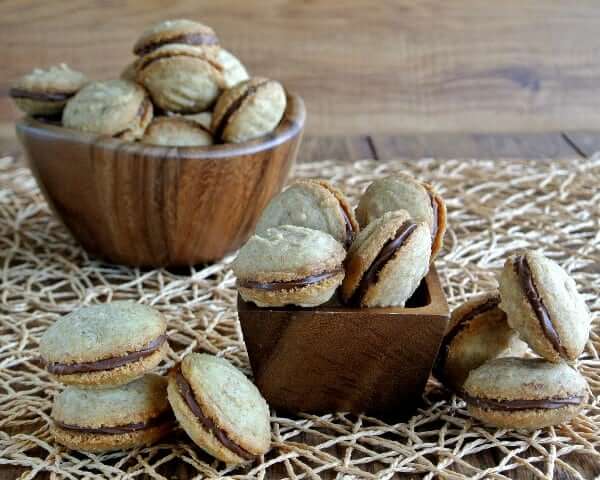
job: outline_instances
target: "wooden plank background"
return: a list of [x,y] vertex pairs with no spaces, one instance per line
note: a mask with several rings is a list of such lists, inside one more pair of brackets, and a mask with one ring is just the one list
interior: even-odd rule
[[244,59],[252,72],[279,79],[306,98],[309,113],[308,134],[331,135],[474,131],[491,132],[591,129],[600,124],[600,3],[593,0],[562,2],[546,0],[508,0],[501,2],[454,0],[450,2],[401,0],[373,2],[353,0],[327,1],[238,0],[205,1],[71,1],[3,0],[0,4],[0,39],[2,46],[2,74],[0,80],[0,128],[6,129],[18,114],[7,97],[9,82],[34,67],[65,61],[95,78],[114,77],[131,58],[131,47],[141,29],[159,19],[185,17],[206,21],[216,29],[224,45]]

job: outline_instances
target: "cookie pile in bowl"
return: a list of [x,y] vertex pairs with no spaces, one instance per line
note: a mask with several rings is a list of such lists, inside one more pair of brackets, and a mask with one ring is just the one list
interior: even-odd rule
[[164,21],[152,26],[140,35],[133,48],[136,59],[122,71],[119,79],[91,81],[84,75],[63,64],[46,70],[36,69],[16,81],[10,90],[10,94],[19,108],[26,114],[72,129],[156,145],[175,146],[206,146],[223,143],[242,143],[259,138],[271,132],[279,125],[286,109],[286,93],[280,82],[259,77],[250,77],[244,65],[230,52],[221,47],[219,39],[213,29],[199,22],[181,19]]
[[369,186],[354,212],[343,193],[325,180],[308,180],[296,182],[272,200],[259,218],[255,233],[242,248],[232,266],[238,280],[238,291],[243,299],[260,307],[281,307],[287,305],[306,307],[316,307],[329,301],[339,289],[340,297],[344,304],[354,307],[404,307],[429,271],[431,264],[441,249],[446,226],[446,210],[444,201],[433,187],[405,174],[399,174],[375,181]]

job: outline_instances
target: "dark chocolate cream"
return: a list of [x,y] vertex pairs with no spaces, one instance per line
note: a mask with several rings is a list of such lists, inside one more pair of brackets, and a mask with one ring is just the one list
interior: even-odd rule
[[343,218],[345,222],[346,236],[344,244],[345,248],[349,248],[354,238],[354,229],[350,220],[348,213],[340,201],[340,208]]
[[363,275],[350,301],[350,304],[359,305],[367,291],[370,287],[378,281],[378,277],[380,272],[386,264],[404,244],[408,238],[418,226],[410,221],[405,221],[398,229],[394,237],[386,242],[377,256]]
[[129,433],[151,428],[165,424],[174,422],[175,418],[171,410],[167,410],[159,415],[144,422],[131,423],[123,425],[114,426],[88,427],[67,424],[55,420],[54,422],[60,429],[71,430],[83,433],[92,434],[116,434]]
[[219,122],[214,131],[214,137],[216,141],[223,142],[223,137],[224,131],[234,113],[240,108],[242,104],[249,96],[254,94],[260,87],[268,83],[268,80],[259,83],[255,85],[251,85],[247,88],[245,92],[233,101],[222,116]]
[[493,410],[509,411],[535,409],[554,409],[561,408],[573,405],[579,405],[583,400],[583,396],[572,396],[561,398],[533,399],[498,400],[483,398],[472,397],[467,395],[463,395],[468,403],[479,408]]
[[566,352],[561,344],[559,336],[554,326],[547,310],[535,286],[529,265],[525,256],[523,255],[516,258],[515,263],[515,268],[522,288],[538,320],[546,338],[548,339],[556,351],[562,356],[566,356]]
[[177,385],[180,393],[184,399],[187,405],[207,431],[211,433],[229,450],[230,450],[240,457],[249,460],[256,458],[256,456],[247,451],[230,439],[224,430],[220,429],[212,419],[205,415],[200,406],[197,402],[194,396],[190,385],[186,378],[182,374],[180,365],[177,365],[175,372]]
[[181,44],[198,46],[199,45],[218,45],[218,40],[216,36],[211,34],[195,33],[189,33],[187,34],[183,34],[144,45],[143,47],[136,49],[134,53],[140,56],[148,54],[162,46],[169,44]]
[[65,101],[72,97],[74,93],[45,92],[35,92],[24,89],[16,88],[11,88],[9,91],[9,95],[13,98],[20,98],[27,99],[50,102],[60,102]]
[[280,290],[287,290],[304,287],[314,284],[333,277],[344,271],[340,268],[339,269],[308,276],[301,279],[289,281],[261,282],[248,280],[237,281],[239,287],[273,291]]
[[450,346],[453,340],[468,326],[469,322],[476,317],[497,307],[500,302],[500,296],[498,295],[487,299],[485,302],[478,305],[469,312],[464,315],[447,333],[444,337],[441,344],[434,368],[435,373],[441,374],[445,364],[449,351]]
[[145,347],[137,351],[127,353],[121,356],[108,358],[91,362],[67,364],[63,363],[46,363],[46,369],[51,373],[61,375],[109,370],[113,369],[138,360],[145,357],[149,356],[160,348],[166,340],[166,335],[161,335],[151,342]]

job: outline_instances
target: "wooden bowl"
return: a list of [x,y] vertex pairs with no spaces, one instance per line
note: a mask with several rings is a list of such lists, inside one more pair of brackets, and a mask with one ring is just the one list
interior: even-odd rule
[[306,412],[319,414],[338,411],[347,411],[396,418],[405,418],[412,414],[419,404],[449,319],[449,309],[436,271],[433,267],[405,308],[350,308],[341,305],[337,299],[316,308],[259,308],[238,298],[239,318],[256,384],[271,406],[286,412]]
[[138,266],[182,266],[214,261],[241,246],[252,232],[259,215],[270,199],[281,190],[295,160],[305,121],[306,111],[300,96],[290,94],[286,111],[281,123],[273,133],[251,142],[200,147],[166,147],[127,142],[68,129],[27,117],[17,123],[16,131],[27,154],[30,166],[50,206],[86,250],[114,262]]

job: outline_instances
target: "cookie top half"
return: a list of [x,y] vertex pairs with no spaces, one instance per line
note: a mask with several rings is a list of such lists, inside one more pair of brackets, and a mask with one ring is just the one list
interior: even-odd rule
[[233,270],[239,280],[274,281],[290,281],[316,274],[340,269],[345,256],[345,251],[342,245],[331,236],[321,231],[290,225],[270,228],[259,234],[254,234],[240,250],[232,265]]
[[61,424],[83,428],[120,427],[148,422],[151,419],[159,419],[171,413],[166,392],[167,378],[150,373],[128,384],[116,388],[100,390],[87,390],[74,387],[68,387],[56,397],[52,411],[52,418]]
[[119,301],[111,303],[83,307],[61,318],[46,331],[40,342],[40,353],[44,361],[48,363],[71,364],[87,363],[121,356],[125,354],[140,351],[159,341],[164,344],[166,329],[166,321],[158,311],[148,306],[128,301]]
[[143,32],[139,39],[136,42],[133,49],[134,54],[141,56],[150,53],[164,45],[173,44],[181,44],[198,47],[215,46],[219,43],[216,34],[212,28],[199,22],[183,19],[176,19],[163,21],[153,25]]
[[88,82],[88,78],[82,73],[71,69],[65,63],[45,69],[36,68],[31,72],[15,81],[10,90],[10,95],[14,98],[27,98],[45,101],[51,100],[62,101],[66,100],[72,96],[84,86]]
[[348,201],[343,193],[324,180],[302,180],[293,184],[271,200],[259,218],[256,229],[259,234],[269,228],[281,225],[295,225],[322,231],[329,234],[345,246],[349,247],[359,227]]

